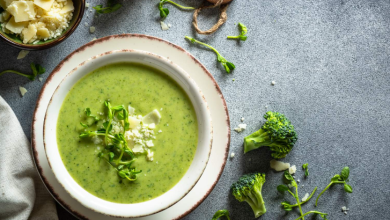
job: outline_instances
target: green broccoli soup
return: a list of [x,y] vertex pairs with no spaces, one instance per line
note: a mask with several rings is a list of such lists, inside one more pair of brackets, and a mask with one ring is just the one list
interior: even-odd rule
[[117,63],[102,67],[85,76],[75,84],[68,94],[63,103],[59,114],[57,126],[57,141],[62,160],[66,168],[77,183],[90,193],[105,200],[118,203],[140,203],[158,197],[173,187],[184,175],[192,162],[196,151],[198,140],[198,126],[195,111],[189,98],[179,85],[168,76],[160,71],[144,65],[133,63]]

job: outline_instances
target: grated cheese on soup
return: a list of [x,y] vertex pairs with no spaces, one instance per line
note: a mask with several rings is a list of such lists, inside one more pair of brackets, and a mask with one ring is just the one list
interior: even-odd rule
[[2,31],[9,34],[17,34],[25,44],[30,43],[34,43],[40,40],[47,40],[55,38],[61,35],[64,30],[69,27],[69,23],[73,16],[74,6],[72,0],[0,0],[0,5],[5,11],[0,14]]

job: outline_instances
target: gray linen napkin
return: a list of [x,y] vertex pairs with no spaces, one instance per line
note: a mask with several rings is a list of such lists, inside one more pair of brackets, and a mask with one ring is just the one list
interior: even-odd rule
[[24,133],[18,120],[9,105],[0,96],[0,220],[22,220],[26,219],[35,220],[58,220],[56,208],[53,200],[44,186],[40,179],[33,163],[31,152],[30,145]]

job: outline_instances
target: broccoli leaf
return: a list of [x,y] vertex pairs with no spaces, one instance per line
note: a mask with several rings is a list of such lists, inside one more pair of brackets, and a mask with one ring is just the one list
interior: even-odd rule
[[346,183],[345,182],[344,187],[345,192],[349,193],[353,193],[351,192],[353,191],[351,186]]
[[340,175],[340,176],[342,179],[343,180],[347,180],[349,176],[349,171],[350,173],[349,168],[350,167],[344,167],[341,172]]
[[277,185],[277,190],[280,192],[284,192],[289,190],[289,188],[285,185],[279,185],[278,187]]

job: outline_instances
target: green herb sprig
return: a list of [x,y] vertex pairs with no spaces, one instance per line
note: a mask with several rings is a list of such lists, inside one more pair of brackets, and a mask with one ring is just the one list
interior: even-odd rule
[[98,14],[104,14],[111,13],[117,11],[120,7],[121,9],[122,5],[118,3],[114,3],[116,2],[113,0],[108,0],[107,5],[107,7],[105,7],[102,5],[96,5],[96,6],[92,8],[94,8]]
[[242,41],[246,41],[247,40],[247,36],[246,35],[248,31],[247,27],[242,23],[238,23],[238,26],[241,32],[240,35],[236,36],[227,36],[227,39],[238,39]]
[[336,174],[331,180],[330,184],[328,184],[325,188],[318,196],[316,200],[315,206],[317,206],[318,200],[323,193],[331,186],[334,184],[344,184],[344,191],[348,193],[352,193],[352,187],[346,182],[349,182],[349,174],[350,172],[349,167],[344,167],[341,172],[340,174]]
[[230,220],[230,215],[228,210],[224,209],[223,210],[219,210],[216,212],[211,220],[217,220],[222,217],[224,216],[228,219],[226,220]]
[[30,67],[32,71],[32,74],[25,74],[18,71],[12,70],[5,70],[1,72],[0,71],[0,76],[6,73],[13,73],[17,74],[21,76],[23,76],[31,80],[32,81],[34,81],[37,76],[45,73],[46,70],[41,65],[32,63],[31,62]]
[[[103,127],[95,131],[86,131],[80,134],[79,138],[91,138],[97,136],[104,136],[104,140],[105,148],[97,155],[99,158],[104,160],[108,163],[114,168],[115,168],[120,178],[129,180],[130,181],[135,181],[137,178],[137,174],[141,173],[141,170],[137,171],[134,167],[131,167],[132,164],[136,159],[133,151],[128,147],[127,142],[124,136],[125,131],[129,129],[130,125],[128,118],[128,112],[123,105],[116,106],[112,106],[109,101],[105,101],[105,105],[107,109],[108,116],[107,117],[108,121],[103,122]],[[122,121],[124,126],[123,133],[115,134],[112,133],[112,123],[115,116]],[[86,107],[85,112],[88,117],[92,117],[96,120],[100,119],[96,116],[92,115],[90,109]],[[84,123],[80,123],[84,127],[86,127]]]
[[195,8],[193,7],[189,7],[183,6],[170,0],[160,0],[160,4],[159,2],[158,8],[160,12],[160,17],[164,19],[165,18],[169,15],[169,10],[168,8],[164,8],[163,5],[166,3],[170,3],[175,6],[182,9],[187,10],[195,10]]
[[309,176],[308,165],[308,163],[306,163],[302,165],[302,169],[306,170],[305,171],[305,175],[306,177]]
[[224,66],[226,72],[229,73],[233,70],[235,69],[235,65],[233,63],[229,62],[213,47],[207,44],[197,40],[188,36],[185,36],[185,40],[186,39],[190,40],[191,43],[197,43],[207,47],[214,51],[217,55],[217,58],[220,63]]
[[284,176],[290,183],[291,187],[295,187],[295,194],[291,191],[289,187],[285,185],[280,185],[276,188],[279,192],[283,193],[287,191],[288,192],[296,199],[297,203],[294,205],[292,205],[288,202],[282,202],[283,208],[287,211],[291,211],[293,207],[299,206],[300,215],[301,216],[295,220],[297,220],[301,219],[304,220],[304,216],[308,215],[309,214],[316,214],[320,215],[323,219],[327,220],[327,213],[323,213],[318,211],[311,211],[304,213],[303,213],[301,205],[310,200],[310,199],[314,194],[317,188],[318,187],[316,187],[306,201],[300,202],[299,197],[298,190],[298,186],[295,180],[292,176],[288,171],[285,171]]

